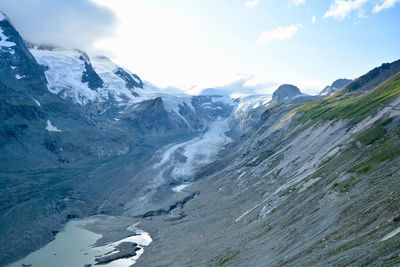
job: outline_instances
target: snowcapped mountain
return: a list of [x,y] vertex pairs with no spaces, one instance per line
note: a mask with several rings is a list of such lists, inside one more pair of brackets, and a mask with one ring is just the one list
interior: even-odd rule
[[175,114],[191,128],[193,123],[186,116],[197,113],[199,110],[208,109],[224,109],[213,103],[221,103],[233,106],[233,102],[227,97],[204,96],[198,97],[182,94],[179,95],[167,93],[148,83],[143,81],[136,75],[114,63],[106,57],[100,56],[90,58],[87,54],[76,50],[64,50],[56,49],[46,50],[35,48],[29,50],[40,65],[45,66],[45,73],[48,83],[48,88],[50,92],[81,106],[106,106],[102,112],[106,112],[111,106],[117,107],[121,110],[137,105],[141,102],[158,98],[162,99],[163,105],[167,112]]
[[126,102],[138,102],[141,100],[135,99],[140,96],[134,89],[143,89],[143,83],[138,76],[128,72],[115,64],[105,57],[96,57],[92,59],[84,53],[79,51],[57,50],[59,49],[49,50],[40,50],[35,48],[30,51],[39,64],[47,67],[45,73],[48,83],[48,88],[52,93],[57,94],[66,99],[70,99],[72,102],[83,106],[89,103],[109,101],[111,99],[119,103]]

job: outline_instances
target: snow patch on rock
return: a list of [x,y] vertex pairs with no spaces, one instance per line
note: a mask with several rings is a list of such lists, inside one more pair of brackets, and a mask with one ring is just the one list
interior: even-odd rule
[[40,107],[41,106],[40,102],[33,98],[34,101],[37,105],[38,106]]
[[57,128],[58,127],[53,126],[50,120],[47,120],[47,123],[46,130],[50,132],[60,132],[62,131]]
[[9,48],[17,45],[16,44],[16,43],[8,41],[7,42],[8,38],[5,34],[4,35],[3,29],[0,28],[0,47],[5,47]]
[[190,186],[190,183],[186,183],[179,185],[172,188],[173,191],[176,192],[180,192],[186,188],[186,187]]

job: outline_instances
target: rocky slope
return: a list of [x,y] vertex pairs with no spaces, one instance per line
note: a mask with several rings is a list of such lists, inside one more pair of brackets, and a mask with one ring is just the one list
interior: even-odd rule
[[[399,251],[399,211],[400,166],[398,160],[400,148],[399,130],[400,110],[400,74],[396,74],[378,86],[355,97],[351,94],[300,103],[287,102],[283,105],[270,107],[262,117],[262,125],[259,130],[233,143],[223,151],[220,159],[210,164],[199,175],[203,179],[184,190],[201,192],[194,200],[166,215],[152,217],[142,222],[140,226],[149,231],[156,241],[147,249],[137,265],[144,266],[333,266],[341,265],[348,266],[380,265],[393,266],[400,264]],[[177,221],[168,220],[174,214],[185,214],[184,218]]]

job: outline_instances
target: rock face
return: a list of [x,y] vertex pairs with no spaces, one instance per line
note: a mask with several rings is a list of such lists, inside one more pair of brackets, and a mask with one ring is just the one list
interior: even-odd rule
[[334,81],[332,85],[331,86],[335,88],[341,89],[342,88],[350,82],[353,80],[347,79],[339,79],[335,81]]
[[289,100],[297,96],[303,95],[302,94],[299,89],[299,88],[293,85],[287,84],[283,84],[273,93],[272,100],[273,101],[278,104],[280,104]]
[[[123,69],[121,68],[117,68],[115,72],[115,74],[122,78],[126,83],[126,87],[130,89],[139,88],[143,88],[143,83],[137,75],[133,74],[132,75],[128,73]],[[135,95],[138,96],[140,95]]]
[[89,88],[93,90],[95,90],[104,86],[104,82],[94,70],[89,58],[85,53],[81,53],[83,54],[78,58],[84,62],[85,68],[81,79],[82,83],[88,83]]
[[41,94],[47,93],[46,78],[44,74],[44,68],[39,65],[29,51],[26,45],[16,30],[6,18],[0,21],[0,78],[4,87],[11,87],[19,92],[23,91],[25,86],[29,87],[32,93]]
[[332,83],[332,85],[327,86],[321,91],[319,95],[324,96],[329,96],[340,90],[349,83],[352,81],[348,79],[339,79]]

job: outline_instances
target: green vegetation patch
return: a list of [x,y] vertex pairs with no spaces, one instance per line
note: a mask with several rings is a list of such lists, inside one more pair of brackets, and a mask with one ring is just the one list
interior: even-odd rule
[[382,122],[380,121],[376,122],[373,126],[364,131],[359,134],[356,138],[362,145],[366,146],[374,143],[379,140],[380,140],[385,136],[386,132],[385,126],[386,127],[392,123],[393,119],[394,118],[390,118]]
[[330,250],[329,252],[324,255],[325,259],[327,259],[331,257],[350,250],[354,248],[358,247],[369,240],[375,235],[378,230],[379,229],[376,229],[364,235],[354,238],[354,239],[343,244]]
[[341,192],[342,193],[348,192],[353,188],[356,183],[356,178],[355,176],[351,176],[351,177],[347,179],[341,183],[334,183],[331,187],[332,190],[336,190]]
[[212,261],[216,262],[217,263],[213,266],[223,266],[230,261],[235,258],[240,254],[240,251],[238,249],[230,254],[230,256],[219,256],[215,257]]
[[348,172],[351,173],[365,174],[372,170],[376,166],[382,162],[395,159],[395,158],[400,157],[400,142],[399,138],[387,134],[375,142],[366,152],[369,156],[369,159],[361,162],[349,169]]
[[382,126],[384,125],[380,123],[376,125],[375,126],[368,129],[357,137],[357,139],[363,146],[369,145],[382,138],[385,134],[385,128]]
[[372,167],[370,165],[366,165],[369,163],[362,162],[362,163],[356,165],[347,171],[350,173],[356,173],[361,174],[368,173],[371,169]]
[[358,122],[377,111],[381,107],[386,104],[389,104],[400,92],[400,73],[398,73],[372,90],[360,96],[356,97],[355,98],[354,93],[340,92],[331,96],[308,103],[294,110],[297,112],[302,113],[301,121],[304,122],[311,120],[317,121],[321,120],[348,119],[357,118]]
[[396,255],[398,254],[394,255],[388,259],[387,259],[383,262],[381,266],[384,267],[398,266],[400,263],[400,255]]

